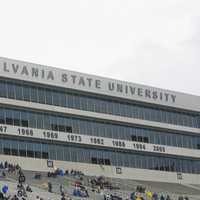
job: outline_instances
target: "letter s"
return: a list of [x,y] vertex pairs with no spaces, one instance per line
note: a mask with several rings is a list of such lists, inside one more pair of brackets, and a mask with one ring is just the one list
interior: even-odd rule
[[67,76],[67,74],[62,74],[62,82],[67,82],[68,81]]

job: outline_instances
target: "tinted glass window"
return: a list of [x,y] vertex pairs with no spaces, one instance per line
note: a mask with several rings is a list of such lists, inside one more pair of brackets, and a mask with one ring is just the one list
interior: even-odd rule
[[15,95],[14,84],[10,83],[7,83],[8,99],[9,98],[13,98],[11,99],[15,98]]
[[5,81],[0,81],[0,97],[7,97],[7,92],[6,85]]

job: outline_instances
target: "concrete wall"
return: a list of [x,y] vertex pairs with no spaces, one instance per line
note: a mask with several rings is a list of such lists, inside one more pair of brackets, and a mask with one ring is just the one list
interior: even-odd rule
[[[200,184],[200,175],[198,174],[182,174],[182,180],[178,180],[177,177],[177,173],[173,172],[163,172],[152,170],[140,169],[130,168],[126,168],[122,167],[122,174],[116,174],[116,167],[112,166],[103,166],[91,164],[80,163],[60,161],[53,161],[54,163],[54,168],[58,168],[66,170],[70,170],[72,169],[79,170],[83,172],[87,175],[97,176],[101,176],[101,175],[112,178],[130,179],[135,180],[151,181],[160,182],[176,183],[189,184]],[[0,161],[7,161],[11,163],[16,164],[18,163],[22,168],[26,170],[41,171],[52,171],[55,169],[49,168],[47,166],[47,160],[43,159],[37,159],[21,157],[12,156],[0,155]]]
[[[110,79],[92,75],[85,74],[67,70],[60,69],[47,66],[30,63],[11,59],[0,57],[0,76],[9,78],[22,80],[54,86],[73,89],[96,94],[100,94],[109,96],[114,97],[121,98],[155,104],[188,110],[200,112],[200,97],[198,96],[190,95],[178,92],[171,91],[153,87],[118,80]],[[109,90],[108,84],[112,83],[116,86],[114,90]],[[118,84],[123,86],[123,91],[116,90]],[[146,90],[151,92],[151,97],[146,97],[145,92]],[[62,77],[64,73],[69,80],[63,81]],[[37,74],[36,76],[32,69],[37,70]],[[83,81],[79,81],[81,79],[87,81],[83,85]],[[171,96],[175,97],[175,101],[172,100]],[[127,92],[125,88],[127,86],[129,92]],[[76,77],[76,82],[75,80],[70,77]],[[155,91],[157,95],[152,96]],[[52,76],[48,76],[50,71]],[[90,79],[91,84],[87,83]],[[165,94],[169,95],[166,99]],[[133,89],[130,92],[130,86]],[[161,99],[160,94],[163,94]],[[51,77],[53,76],[53,80]]]

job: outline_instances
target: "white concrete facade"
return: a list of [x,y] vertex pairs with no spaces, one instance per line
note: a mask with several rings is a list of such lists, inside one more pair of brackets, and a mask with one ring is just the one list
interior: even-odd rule
[[[193,111],[200,112],[200,96],[191,95],[173,91],[147,86],[127,82],[123,81],[105,78],[97,76],[80,73],[67,70],[60,69],[52,67],[46,66],[5,58],[0,57],[0,76],[15,79],[34,82],[36,83],[59,87],[68,88],[85,92],[110,96],[132,100],[166,106],[176,108]],[[148,95],[144,94],[146,90],[151,93],[150,98]],[[109,86],[112,86],[112,82],[115,85],[114,89],[109,88]]]

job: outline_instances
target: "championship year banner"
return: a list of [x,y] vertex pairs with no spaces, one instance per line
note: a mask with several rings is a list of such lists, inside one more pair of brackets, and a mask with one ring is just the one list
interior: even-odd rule
[[0,135],[5,135],[23,137],[34,138],[42,140],[48,140],[67,143],[74,143],[92,146],[96,146],[108,148],[120,149],[138,151],[143,152],[147,152],[163,154],[167,154],[171,155],[189,157],[200,158],[200,151],[198,150],[193,149],[181,148],[169,146],[154,144],[138,142],[129,141],[125,140],[93,136],[89,135],[85,135],[73,133],[60,132],[48,130],[30,128],[15,126],[0,124]]

